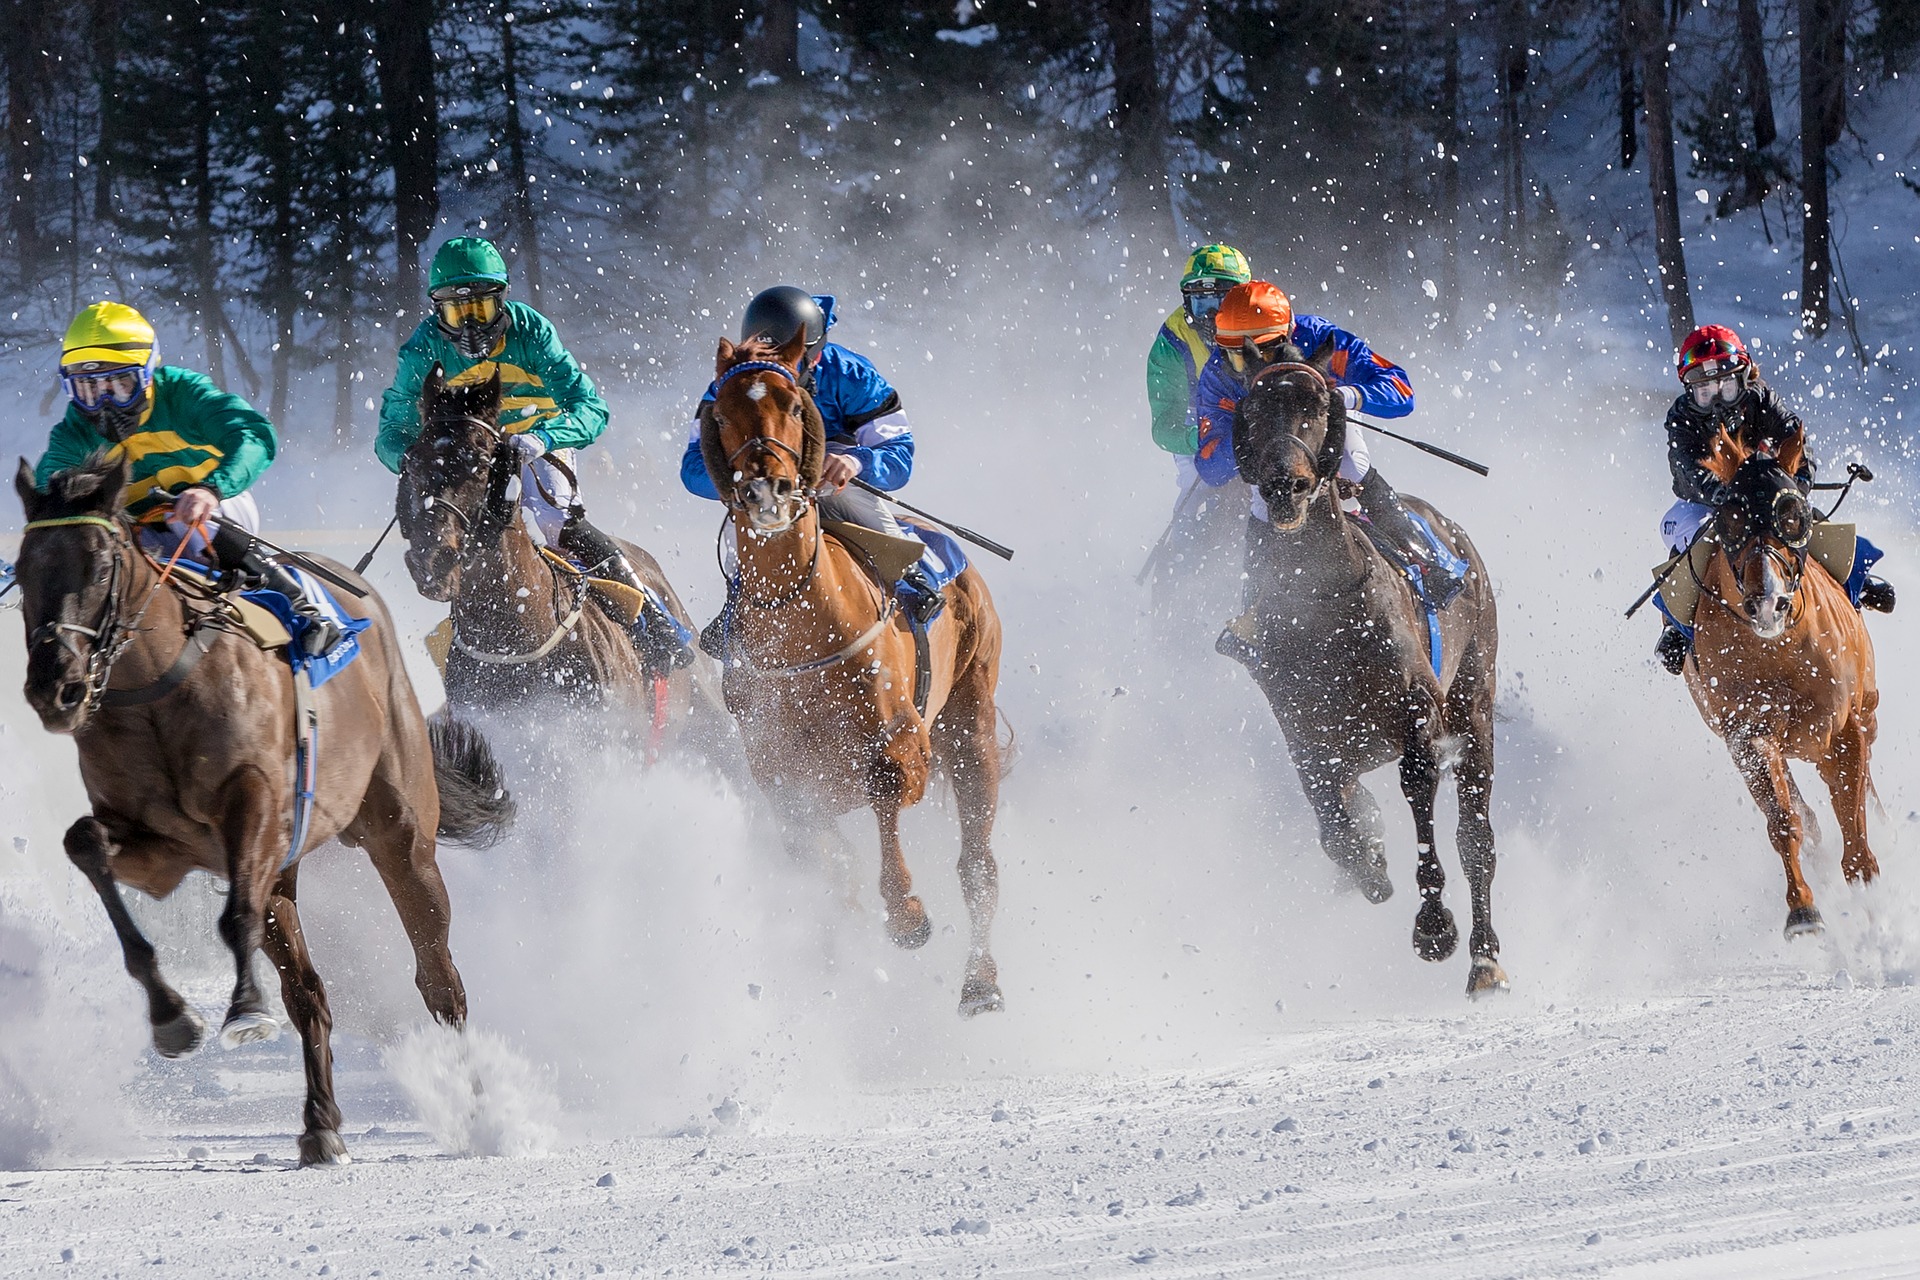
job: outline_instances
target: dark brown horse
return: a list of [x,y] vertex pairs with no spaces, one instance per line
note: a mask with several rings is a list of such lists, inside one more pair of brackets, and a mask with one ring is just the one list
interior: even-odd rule
[[1322,847],[1371,902],[1391,896],[1379,810],[1360,777],[1395,760],[1415,824],[1421,904],[1412,932],[1415,948],[1427,961],[1445,960],[1457,947],[1458,930],[1442,896],[1446,877],[1437,856],[1433,808],[1443,767],[1452,764],[1458,790],[1458,844],[1472,905],[1470,997],[1507,986],[1490,912],[1495,856],[1489,810],[1494,768],[1493,713],[1497,633],[1493,595],[1484,564],[1463,531],[1424,502],[1407,502],[1471,568],[1464,590],[1439,614],[1443,656],[1437,674],[1430,660],[1425,612],[1415,605],[1405,578],[1341,506],[1335,477],[1349,427],[1342,398],[1330,390],[1327,345],[1312,361],[1277,364],[1262,373],[1239,404],[1233,443],[1239,472],[1261,493],[1270,513],[1270,524],[1249,523],[1249,573],[1257,593],[1254,677],[1278,718],[1307,797],[1317,816]]
[[280,975],[285,1008],[301,1034],[307,1078],[302,1164],[345,1161],[331,1074],[331,1010],[302,935],[295,899],[300,856],[333,838],[368,851],[416,952],[416,984],[435,1019],[458,1027],[466,1016],[465,992],[448,950],[450,904],[436,861],[436,838],[485,844],[513,812],[486,741],[464,724],[424,721],[401,659],[391,619],[375,594],[340,604],[374,624],[359,637],[362,655],[312,694],[321,732],[311,820],[302,847],[294,850],[296,693],[286,660],[239,635],[214,591],[163,583],[163,571],[139,546],[135,527],[123,514],[125,463],[98,458],[56,476],[42,495],[24,459],[15,482],[28,518],[17,565],[28,644],[26,696],[48,730],[74,736],[92,812],[66,831],[65,851],[99,893],[122,945],[127,969],[146,991],[156,1051],[177,1058],[200,1046],[205,1023],[165,979],[118,891],[121,883],[164,898],[195,868],[226,878],[230,891],[218,926],[236,964],[237,981],[220,1035],[229,1047],[277,1034],[251,960],[263,944]]
[[1831,796],[1843,838],[1842,871],[1848,881],[1872,881],[1879,872],[1864,823],[1879,702],[1873,646],[1863,621],[1839,583],[1807,550],[1815,531],[1812,508],[1793,478],[1803,462],[1804,439],[1797,435],[1780,446],[1778,457],[1722,434],[1706,464],[1733,487],[1733,498],[1718,509],[1711,529],[1714,546],[1701,577],[1692,651],[1682,670],[1702,719],[1726,742],[1736,767],[1766,819],[1768,835],[1786,871],[1787,938],[1818,933],[1824,927],[1801,869],[1801,846],[1808,817],[1788,767],[1789,758],[1813,762]]
[[[628,631],[597,603],[583,577],[554,564],[524,527],[510,485],[521,474],[518,457],[499,428],[500,378],[463,386],[446,386],[436,369],[425,385],[422,404],[423,432],[403,459],[397,506],[400,529],[409,546],[405,559],[419,591],[430,600],[452,601],[452,644],[446,660],[445,683],[450,702],[462,707],[493,708],[556,698],[584,705],[612,705],[636,715],[653,747],[699,708],[715,723],[723,718],[700,690],[718,685],[709,659],[664,676],[648,671]],[[690,617],[652,555],[623,541],[619,545],[640,577],[684,624]]]
[[931,681],[923,713],[915,708],[915,645],[908,621],[848,546],[823,531],[815,502],[825,448],[821,417],[796,377],[805,332],[786,347],[719,342],[716,401],[703,413],[702,448],[714,485],[731,511],[739,574],[732,623],[744,661],[728,674],[727,701],[738,717],[752,773],[795,837],[857,807],[871,808],[878,822],[882,857],[879,882],[889,937],[902,948],[918,948],[931,937],[931,922],[912,885],[899,838],[899,813],[920,800],[936,767],[947,772],[957,794],[962,835],[959,875],[971,921],[970,944],[959,1004],[964,1016],[999,1009],[1003,1003],[988,939],[999,885],[991,843],[1002,767],[994,699],[1002,641],[1000,624],[983,579],[971,566],[944,589],[945,608],[930,626]]

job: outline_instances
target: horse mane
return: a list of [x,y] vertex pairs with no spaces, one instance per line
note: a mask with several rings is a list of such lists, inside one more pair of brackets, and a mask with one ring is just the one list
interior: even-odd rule
[[116,455],[107,450],[95,450],[81,463],[53,474],[41,499],[43,517],[56,517],[75,514],[118,513],[120,497],[128,482],[129,467],[125,455]]
[[[801,398],[803,437],[800,453],[800,480],[809,493],[819,486],[826,451],[824,421],[812,396],[796,379],[794,386]],[[755,362],[779,364],[791,370],[794,365],[785,348],[757,337],[732,346],[723,339],[716,358],[716,380],[738,365]],[[717,431],[713,429],[713,401],[702,402],[698,412],[701,454],[716,491],[724,495],[731,487],[732,479]]]

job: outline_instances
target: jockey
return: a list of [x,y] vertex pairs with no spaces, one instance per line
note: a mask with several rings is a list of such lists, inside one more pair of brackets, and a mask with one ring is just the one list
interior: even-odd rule
[[[866,357],[824,339],[836,322],[834,297],[809,294],[795,286],[779,285],[759,293],[748,304],[741,323],[740,341],[758,338],[781,347],[804,331],[806,340],[800,362],[799,385],[810,394],[822,418],[827,442],[817,506],[822,518],[856,524],[916,542],[915,533],[900,524],[889,505],[877,495],[848,484],[855,476],[888,493],[902,488],[911,477],[914,455],[912,431],[896,391]],[[942,598],[917,562],[901,576],[908,590],[902,606],[923,626],[941,609]],[[686,489],[697,496],[719,500],[700,447],[701,422],[696,418],[682,459],[681,476]],[[701,403],[711,402],[716,392],[710,383]]]
[[1183,494],[1195,477],[1193,457],[1197,449],[1197,429],[1193,413],[1193,395],[1201,372],[1210,355],[1215,336],[1215,321],[1223,298],[1232,287],[1252,279],[1248,261],[1239,250],[1219,243],[1197,247],[1188,258],[1181,280],[1182,306],[1169,314],[1159,331],[1147,357],[1147,382],[1154,444],[1176,457]]
[[[1665,422],[1675,502],[1662,518],[1661,535],[1672,553],[1683,554],[1729,496],[1731,488],[1703,465],[1722,426],[1735,437],[1778,444],[1797,436],[1803,438],[1803,463],[1795,478],[1805,490],[1812,485],[1817,465],[1804,444],[1804,424],[1760,375],[1739,334],[1723,325],[1697,327],[1685,340],[1675,366],[1684,390],[1669,409]],[[1656,653],[1668,671],[1679,675],[1692,639],[1670,618],[1656,645]],[[1892,612],[1895,600],[1893,588],[1884,580],[1866,576],[1858,604],[1881,612]]]
[[522,302],[505,299],[509,279],[505,262],[494,244],[480,237],[455,237],[443,243],[431,262],[428,284],[434,315],[422,321],[400,349],[394,383],[384,392],[375,452],[386,468],[398,474],[405,454],[422,432],[421,395],[433,366],[441,365],[448,386],[483,382],[499,372],[502,392],[499,427],[522,460],[520,506],[531,513],[548,547],[570,555],[593,575],[615,580],[639,592],[644,604],[632,630],[636,647],[656,670],[684,666],[693,659],[686,634],[641,580],[616,541],[588,522],[574,485],[573,451],[595,442],[608,424],[607,404],[544,315]]
[[[1223,300],[1216,323],[1215,349],[1203,369],[1193,399],[1193,413],[1197,426],[1196,470],[1203,483],[1217,487],[1238,475],[1232,444],[1232,426],[1239,397],[1257,374],[1278,360],[1308,356],[1330,338],[1334,344],[1329,371],[1334,386],[1349,412],[1361,410],[1383,418],[1401,418],[1412,411],[1414,399],[1407,371],[1372,351],[1364,340],[1316,315],[1294,315],[1288,297],[1272,282],[1254,281],[1234,287]],[[1338,477],[1356,485],[1359,504],[1377,530],[1420,568],[1427,591],[1437,604],[1447,603],[1463,584],[1445,558],[1436,556],[1427,536],[1370,459],[1361,423],[1349,417]],[[1252,513],[1257,522],[1267,520],[1265,505],[1256,489],[1252,495]]]
[[342,628],[311,598],[303,581],[272,559],[252,536],[259,527],[259,511],[248,489],[271,465],[277,450],[277,433],[270,421],[239,396],[219,390],[205,375],[158,362],[155,330],[137,310],[119,302],[98,302],[83,309],[70,324],[63,341],[59,377],[70,402],[34,469],[35,485],[43,491],[56,473],[81,464],[99,450],[127,461],[130,470],[124,508],[150,540],[161,540],[163,528],[200,551],[196,525],[205,531],[204,549],[215,568],[258,579],[267,589],[283,594],[308,623],[301,646],[310,656],[324,654],[343,638]]

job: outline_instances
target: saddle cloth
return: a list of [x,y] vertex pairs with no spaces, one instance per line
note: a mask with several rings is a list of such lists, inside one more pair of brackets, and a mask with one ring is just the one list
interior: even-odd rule
[[[309,657],[299,643],[312,624],[293,610],[291,602],[279,592],[264,589],[226,594],[220,598],[221,610],[243,635],[264,651],[281,651],[294,671],[306,673],[311,686],[318,689],[354,661],[361,651],[358,635],[371,625],[371,620],[347,615],[322,581],[302,569],[289,567],[319,609],[340,626],[343,638],[324,654]],[[217,591],[216,578],[209,567],[183,558],[174,567],[174,575],[190,580],[209,592]]]
[[1440,611],[1458,595],[1466,580],[1471,566],[1439,538],[1427,520],[1416,512],[1409,510],[1406,514],[1426,540],[1437,563],[1448,569],[1457,585],[1444,599],[1436,599],[1427,582],[1422,567],[1409,556],[1405,550],[1381,535],[1372,522],[1359,515],[1349,514],[1349,518],[1357,520],[1375,546],[1405,577],[1415,604],[1423,613],[1426,626],[1429,665],[1437,677],[1441,674],[1444,660],[1442,629],[1439,624]]

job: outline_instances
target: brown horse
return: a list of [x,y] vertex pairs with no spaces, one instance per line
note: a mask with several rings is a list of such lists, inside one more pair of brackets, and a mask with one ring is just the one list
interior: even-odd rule
[[1462,529],[1416,498],[1406,501],[1471,568],[1464,589],[1439,615],[1442,657],[1435,670],[1424,611],[1415,604],[1402,573],[1342,509],[1335,478],[1349,427],[1343,400],[1330,390],[1330,342],[1309,363],[1296,360],[1265,369],[1239,404],[1232,440],[1239,472],[1261,493],[1271,524],[1249,523],[1248,571],[1257,594],[1253,607],[1259,662],[1250,669],[1275,714],[1318,822],[1322,848],[1373,903],[1391,896],[1378,808],[1360,776],[1398,759],[1401,786],[1415,819],[1421,904],[1413,927],[1414,948],[1427,961],[1445,960],[1457,947],[1458,930],[1442,899],[1445,877],[1437,855],[1433,808],[1444,763],[1451,761],[1458,792],[1458,846],[1470,891],[1473,919],[1468,995],[1507,987],[1490,910],[1495,857],[1489,810],[1494,768],[1493,710],[1497,628],[1493,595],[1484,564]]
[[1721,434],[1706,465],[1734,488],[1710,527],[1717,547],[1701,576],[1692,650],[1682,670],[1705,723],[1726,742],[1737,769],[1766,819],[1768,835],[1786,870],[1787,938],[1818,933],[1824,927],[1799,863],[1807,810],[1789,771],[1788,758],[1813,762],[1829,791],[1843,837],[1842,869],[1847,881],[1872,881],[1879,867],[1868,843],[1865,816],[1878,703],[1873,647],[1864,622],[1839,583],[1808,552],[1815,516],[1794,478],[1803,461],[1804,439],[1798,435],[1781,444],[1777,456]]
[[702,413],[701,447],[714,483],[731,513],[739,568],[731,624],[743,659],[727,676],[727,701],[739,720],[753,776],[784,819],[791,843],[800,832],[820,833],[839,814],[865,805],[877,816],[882,858],[879,882],[889,936],[898,947],[918,948],[931,936],[931,923],[911,884],[899,837],[899,812],[921,800],[934,769],[943,769],[956,789],[962,833],[959,873],[972,928],[959,1009],[968,1016],[1002,1007],[988,936],[998,894],[997,868],[990,844],[1001,774],[995,696],[1002,639],[1000,623],[983,580],[971,566],[944,589],[945,607],[930,627],[931,681],[923,713],[915,709],[915,642],[886,585],[876,581],[842,541],[823,532],[813,494],[820,483],[825,444],[820,414],[796,377],[805,334],[783,347],[719,341],[716,400]]
[[307,1087],[300,1157],[303,1164],[345,1161],[331,1076],[330,1006],[302,935],[295,899],[300,856],[331,839],[366,849],[382,878],[416,953],[416,984],[435,1019],[458,1027],[467,1014],[463,987],[448,950],[450,904],[436,861],[435,838],[485,844],[511,819],[512,808],[485,740],[464,724],[424,721],[402,663],[391,619],[375,594],[340,604],[374,624],[360,635],[361,656],[312,693],[320,741],[311,818],[302,848],[294,849],[296,691],[286,661],[238,634],[216,592],[171,581],[138,544],[136,527],[122,514],[126,465],[100,457],[56,475],[42,495],[24,459],[15,482],[28,518],[17,565],[28,644],[26,696],[48,730],[74,736],[92,812],[67,830],[64,848],[101,897],[121,943],[127,969],[146,991],[155,1048],[165,1057],[180,1057],[200,1046],[205,1023],[165,979],[118,891],[122,883],[163,898],[196,868],[227,879],[230,893],[218,927],[234,958],[238,977],[220,1037],[230,1047],[278,1033],[253,972],[252,954],[264,945],[280,976],[285,1007],[302,1038]]
[[[484,383],[447,387],[436,368],[423,389],[423,433],[403,458],[397,505],[400,529],[409,545],[405,560],[421,594],[435,601],[452,601],[453,641],[446,660],[445,683],[450,702],[463,707],[493,708],[555,698],[583,705],[613,705],[640,715],[650,747],[657,748],[670,725],[683,726],[698,707],[716,724],[723,719],[701,691],[718,685],[707,658],[667,675],[648,671],[629,633],[592,599],[585,579],[554,564],[524,527],[509,486],[520,473],[519,459],[497,427],[501,385],[497,374]],[[641,578],[684,624],[690,617],[652,555],[623,541],[619,545]]]

